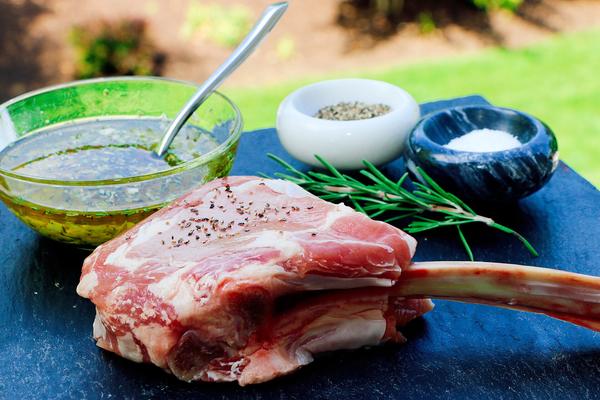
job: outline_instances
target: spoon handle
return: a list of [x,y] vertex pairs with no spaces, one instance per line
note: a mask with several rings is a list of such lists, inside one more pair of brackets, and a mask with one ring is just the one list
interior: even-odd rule
[[261,17],[241,43],[223,64],[221,64],[213,74],[204,82],[193,96],[188,101],[171,123],[163,136],[159,147],[155,153],[160,157],[162,157],[181,128],[195,111],[221,84],[229,75],[239,67],[258,46],[262,41],[270,32],[278,22],[288,7],[288,2],[279,2],[268,6],[263,13]]

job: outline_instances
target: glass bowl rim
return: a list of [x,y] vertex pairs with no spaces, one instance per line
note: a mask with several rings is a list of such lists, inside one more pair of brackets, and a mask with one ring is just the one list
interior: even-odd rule
[[[238,141],[242,133],[243,120],[240,109],[233,101],[219,91],[214,91],[212,95],[216,95],[226,102],[234,113],[234,125],[231,129],[231,133],[226,140],[210,151],[198,157],[171,168],[162,171],[130,177],[98,180],[63,180],[49,179],[20,174],[0,168],[0,174],[14,179],[48,185],[75,186],[81,187],[90,186],[100,186],[126,184],[135,182],[148,181],[158,178],[177,174],[195,168],[212,161],[232,147],[234,143]],[[152,76],[119,76],[77,80],[66,83],[49,86],[22,94],[0,104],[0,111],[23,100],[37,96],[41,94],[72,87],[105,82],[136,81],[143,81],[171,83],[194,87],[200,87],[195,83],[183,80]]]

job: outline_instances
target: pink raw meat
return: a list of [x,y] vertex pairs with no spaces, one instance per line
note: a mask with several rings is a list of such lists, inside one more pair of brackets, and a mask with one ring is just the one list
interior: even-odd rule
[[456,262],[409,263],[417,245],[414,239],[391,225],[375,221],[343,205],[334,205],[318,198],[290,182],[249,177],[232,177],[212,182],[183,197],[119,237],[99,247],[86,259],[77,292],[97,305],[93,334],[100,347],[137,362],[151,362],[187,381],[238,381],[241,385],[263,382],[290,372],[312,361],[314,354],[339,349],[351,349],[390,341],[401,342],[405,339],[396,329],[432,309],[431,297],[493,305],[544,314],[592,329],[600,331],[600,278],[550,269],[505,264]]
[[134,361],[151,362],[185,380],[234,381],[244,384],[261,382],[289,372],[311,361],[313,354],[338,349],[349,349],[403,338],[395,329],[430,310],[433,304],[427,299],[402,300],[376,288],[390,288],[409,264],[416,245],[415,240],[395,227],[373,220],[343,205],[335,205],[322,200],[289,182],[248,177],[231,177],[212,182],[183,197],[123,235],[97,248],[84,264],[78,293],[94,302],[97,312],[93,333],[99,346]]

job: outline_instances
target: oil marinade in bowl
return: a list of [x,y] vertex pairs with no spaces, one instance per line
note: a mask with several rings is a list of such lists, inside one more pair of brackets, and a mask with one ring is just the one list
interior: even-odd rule
[[170,120],[196,88],[194,84],[157,78],[115,78],[75,82],[23,95],[0,106],[0,197],[21,220],[43,235],[59,241],[90,247],[108,240],[127,229],[170,201],[202,183],[227,174],[231,168],[242,126],[241,116],[236,106],[223,95],[216,93],[194,114],[170,147],[167,155],[162,159],[155,156],[153,152]]

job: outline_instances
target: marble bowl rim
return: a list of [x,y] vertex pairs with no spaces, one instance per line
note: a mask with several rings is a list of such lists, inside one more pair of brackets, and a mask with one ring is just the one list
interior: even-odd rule
[[[438,154],[459,155],[467,156],[472,161],[479,159],[483,160],[493,158],[497,155],[512,155],[517,156],[532,148],[542,135],[554,136],[551,130],[540,120],[528,113],[508,107],[498,107],[490,105],[466,105],[452,107],[441,110],[425,115],[417,124],[409,135],[407,146],[414,151],[415,147],[414,138],[418,136],[419,142],[418,147],[432,151],[432,155]],[[526,141],[519,146],[511,149],[495,151],[473,152],[458,150],[448,148],[432,139],[429,135],[426,126],[434,119],[450,111],[463,111],[469,109],[482,109],[497,112],[505,118],[507,118],[507,113],[512,113],[525,118],[534,129],[534,134]],[[520,142],[520,137],[517,136]]]

